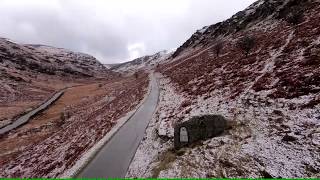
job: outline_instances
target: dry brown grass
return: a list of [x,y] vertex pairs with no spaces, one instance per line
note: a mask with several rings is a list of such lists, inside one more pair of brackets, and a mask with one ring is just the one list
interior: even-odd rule
[[175,161],[176,157],[176,155],[172,150],[168,150],[168,151],[162,153],[159,157],[159,162],[158,166],[154,167],[152,170],[152,178],[157,178],[159,176],[160,172],[166,169],[170,168],[170,163],[174,161]]
[[[105,81],[92,81],[77,87],[70,88],[65,94],[48,109],[30,120],[27,124],[0,137],[0,176],[27,177],[43,177],[53,172],[50,176],[55,177],[61,174],[65,170],[72,167],[76,161],[78,159],[97,142],[107,134],[122,116],[135,108],[143,98],[147,91],[148,83],[148,78],[146,74],[142,74],[140,78],[126,77]],[[11,168],[19,165],[19,169],[13,169]],[[62,112],[65,118],[61,119]],[[37,167],[45,167],[40,169]],[[88,129],[91,131],[89,134]]]
[[[6,156],[9,156],[18,151],[23,147],[36,143],[51,135],[51,134],[60,128],[54,125],[60,120],[60,115],[66,107],[80,105],[84,98],[89,99],[93,97],[102,95],[106,93],[103,88],[97,88],[99,83],[94,83],[92,84],[84,85],[71,88],[66,91],[61,98],[54,103],[50,108],[41,113],[35,117],[25,125],[20,127],[15,130],[14,136],[6,137],[2,137],[0,143],[0,157],[4,160]],[[23,104],[25,106],[20,106],[21,111],[24,112],[26,107],[30,108],[30,104],[28,102]],[[13,112],[18,108],[6,107],[1,108],[6,110],[14,109]],[[32,104],[35,106],[36,102]]]

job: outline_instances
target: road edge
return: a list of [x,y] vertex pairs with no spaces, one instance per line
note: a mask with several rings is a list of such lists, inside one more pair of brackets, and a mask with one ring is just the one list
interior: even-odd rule
[[[15,124],[16,122],[17,121],[24,116],[25,116],[30,113],[32,113],[32,114],[28,119],[26,122],[24,122],[16,127],[10,128],[12,129],[7,130],[4,132],[0,132],[0,136],[7,133],[11,133],[9,132],[20,127],[26,124],[36,116],[40,113],[48,109],[64,95],[65,91],[65,89],[60,89],[62,90],[57,91],[51,96],[44,101],[35,108],[31,110],[24,113],[16,118],[15,120],[8,124],[0,128],[0,130],[4,129]],[[43,108],[40,107],[42,106],[48,102],[51,101],[48,105]]]
[[[159,89],[158,94],[157,100],[157,104],[155,109],[151,117],[150,121],[149,121],[147,126],[144,132],[144,136],[146,135],[146,131],[149,126],[150,122],[154,116],[155,114],[158,110],[159,103],[160,97],[160,90],[161,92],[160,86],[159,77],[156,77],[159,75],[155,75],[158,73],[153,74],[154,77],[157,85]],[[124,178],[128,178],[127,175],[127,173],[134,158],[137,152],[137,151],[140,146],[142,142],[141,140],[140,142],[136,149],[134,154],[131,158],[129,165],[126,171],[126,173],[124,177]]]
[[60,176],[58,177],[63,178],[76,178],[81,172],[94,158],[101,150],[111,139],[119,130],[122,126],[124,126],[144,103],[149,96],[152,89],[152,76],[154,76],[155,75],[151,72],[148,76],[149,76],[149,80],[148,91],[145,95],[143,99],[136,107],[136,108],[129,112],[124,116],[122,118],[118,119],[118,123],[99,141],[84,154],[72,167],[68,169]]

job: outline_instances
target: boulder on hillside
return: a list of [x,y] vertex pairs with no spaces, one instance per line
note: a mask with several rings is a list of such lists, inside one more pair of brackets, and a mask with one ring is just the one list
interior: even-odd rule
[[174,145],[175,149],[179,149],[180,148],[191,144],[200,140],[205,140],[219,135],[223,133],[226,128],[227,130],[227,122],[225,118],[223,116],[219,115],[202,115],[204,116],[199,116],[193,117],[189,120],[179,124],[175,126],[174,131]]

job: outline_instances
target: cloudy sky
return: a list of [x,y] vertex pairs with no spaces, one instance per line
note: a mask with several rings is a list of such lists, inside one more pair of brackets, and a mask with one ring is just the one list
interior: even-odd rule
[[227,19],[235,13],[242,10],[256,0],[0,0],[0,36],[11,39],[17,42],[33,44],[43,44],[70,49],[76,51],[88,53],[95,56],[104,63],[113,63],[126,61],[144,55],[151,54],[165,49],[170,50],[178,47],[190,37],[196,30],[208,25]]

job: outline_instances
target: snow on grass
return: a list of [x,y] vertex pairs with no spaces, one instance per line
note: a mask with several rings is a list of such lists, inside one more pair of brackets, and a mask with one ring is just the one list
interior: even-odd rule
[[273,72],[276,59],[281,55],[283,51],[289,44],[293,38],[294,36],[294,31],[292,31],[288,36],[287,40],[286,38],[286,43],[277,50],[273,51],[270,52],[270,56],[271,56],[267,62],[265,64],[263,70],[261,70],[261,74],[257,77],[255,79],[251,85],[246,89],[244,95],[250,90],[251,90],[255,83],[256,83],[267,73],[271,73]]
[[[279,105],[269,107],[257,106],[254,102],[253,106],[246,108],[236,102],[226,103],[222,103],[219,108],[216,103],[217,98],[210,98],[205,101],[198,99],[196,106],[192,108],[191,114],[221,113],[230,120],[234,120],[243,124],[246,130],[242,132],[237,132],[239,127],[230,131],[232,136],[223,136],[207,140],[213,142],[208,146],[206,141],[197,148],[189,149],[190,152],[178,158],[177,162],[174,162],[171,167],[165,170],[160,175],[163,177],[223,177],[260,177],[262,171],[267,171],[272,177],[307,177],[306,170],[306,166],[316,169],[320,166],[317,161],[320,157],[316,152],[317,147],[311,143],[318,141],[318,135],[312,132],[316,130],[313,126],[319,127],[319,121],[316,116],[319,116],[319,112],[312,110],[283,111],[283,115],[279,116],[272,114],[278,109]],[[293,142],[286,142],[282,139],[287,134],[298,139]],[[224,167],[226,172],[221,171],[218,167],[211,167],[215,164],[220,164],[220,168],[226,164],[230,163],[232,167]],[[221,146],[221,150],[226,154],[219,155],[219,151],[213,151],[217,146]],[[271,122],[276,121],[283,117],[283,125]],[[244,158],[247,161],[242,164],[236,160]],[[256,169],[256,163],[260,163],[261,169]],[[207,153],[212,152],[209,157],[202,155]],[[307,136],[313,133],[311,141]],[[247,166],[246,170],[241,168]],[[182,170],[187,167],[189,170]],[[278,132],[276,128],[281,128]],[[229,142],[224,140],[229,138]]]
[[[129,177],[261,177],[268,178],[319,177],[320,167],[320,153],[319,149],[320,137],[320,105],[318,101],[320,96],[317,83],[308,83],[307,77],[317,79],[317,67],[310,65],[301,66],[301,62],[309,57],[303,52],[313,45],[319,44],[319,38],[306,29],[305,34],[294,30],[298,28],[286,25],[283,21],[268,19],[246,30],[253,34],[257,31],[255,35],[259,41],[260,48],[255,52],[257,59],[244,58],[253,62],[241,62],[238,57],[238,53],[230,54],[230,58],[225,61],[219,59],[218,63],[211,63],[204,59],[211,43],[200,50],[200,45],[195,47],[188,47],[183,50],[181,56],[174,59],[172,63],[160,70],[172,80],[166,79],[165,83],[161,83],[164,93],[168,93],[168,98],[160,98],[160,104],[152,124],[148,127],[145,139],[141,144],[127,175]],[[205,114],[219,114],[226,117],[231,126],[223,135],[201,142],[177,152],[172,150],[173,146],[171,132],[175,123],[185,121],[194,116]],[[182,97],[180,102],[172,103],[169,96]],[[299,45],[300,40],[307,40],[309,47]],[[309,25],[314,29],[316,20],[310,18]],[[231,37],[228,41],[234,43],[238,38]],[[214,86],[217,81],[222,81],[221,86]],[[241,65],[228,67],[228,63]],[[170,88],[175,89],[174,94],[170,93]],[[233,52],[234,48],[230,48],[228,52]],[[310,17],[318,15],[309,13]],[[293,91],[298,94],[289,95]],[[283,6],[290,1],[286,0]],[[205,82],[202,76],[207,77]],[[187,105],[182,106],[186,100]],[[311,86],[313,91],[308,91]],[[167,105],[165,100],[169,101]],[[172,158],[163,158],[173,156]]]
[[118,122],[102,139],[91,148],[78,160],[77,161],[74,166],[64,172],[60,177],[63,178],[67,178],[76,176],[81,170],[84,166],[88,164],[93,157],[94,159],[94,157],[112,137],[118,130],[118,129],[122,127],[129,118],[135,113],[136,109],[132,111],[127,113],[124,117],[120,118],[117,122]]
[[[146,131],[145,137],[140,145],[127,173],[127,177],[222,177],[307,177],[312,170],[319,171],[319,162],[320,156],[317,149],[319,143],[320,111],[316,109],[289,109],[292,105],[297,107],[310,101],[314,95],[307,96],[291,99],[270,99],[262,92],[252,94],[250,91],[240,99],[230,100],[224,94],[225,90],[216,90],[198,97],[191,97],[177,92],[169,79],[163,77],[160,81],[161,89],[159,106],[155,115]],[[173,147],[172,138],[173,126],[176,122],[187,121],[190,117],[205,114],[220,114],[233,124],[232,129],[221,136],[204,141],[194,148],[185,148],[183,156],[175,154],[175,158],[168,162],[162,159],[161,155],[170,152]],[[188,107],[180,108],[181,103],[187,100],[192,101]],[[260,97],[264,97],[265,101],[261,101]],[[163,165],[164,161],[168,165]]]

